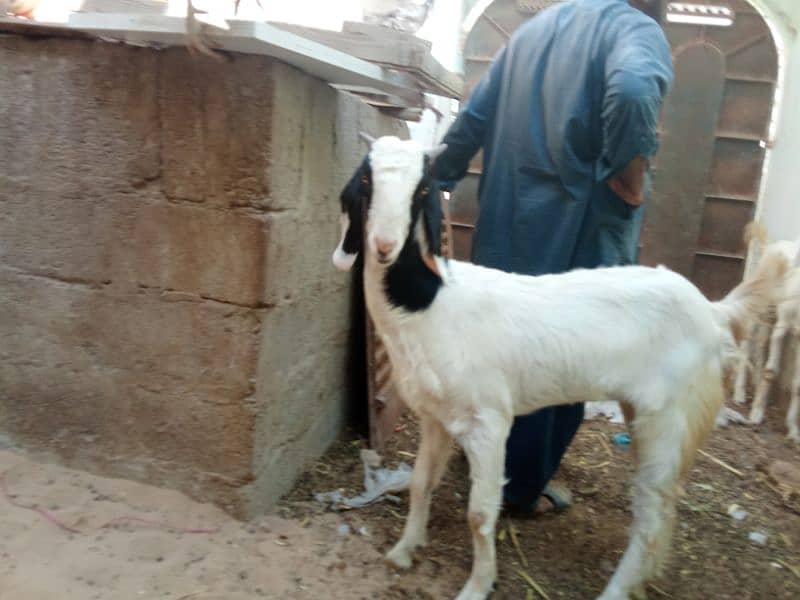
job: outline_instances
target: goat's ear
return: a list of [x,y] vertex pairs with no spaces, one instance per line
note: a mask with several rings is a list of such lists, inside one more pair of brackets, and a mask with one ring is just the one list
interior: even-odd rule
[[358,251],[349,252],[345,249],[347,245],[348,238],[351,234],[351,230],[353,226],[347,213],[342,213],[340,217],[341,227],[341,236],[340,241],[332,256],[332,261],[335,267],[343,271],[350,270],[355,262],[358,255]]
[[441,255],[441,242],[442,222],[443,216],[440,193],[436,180],[432,181],[422,204],[423,222],[429,250],[432,255]]
[[369,162],[366,158],[361,166],[357,169],[340,194],[341,212],[340,220],[341,224],[341,236],[340,241],[332,256],[333,264],[341,270],[349,270],[353,265],[359,252],[363,250],[363,218],[364,204],[371,192],[370,186],[371,176]]
[[364,141],[371,147],[374,143],[377,139],[371,136],[367,133],[362,131],[359,132],[359,137]]

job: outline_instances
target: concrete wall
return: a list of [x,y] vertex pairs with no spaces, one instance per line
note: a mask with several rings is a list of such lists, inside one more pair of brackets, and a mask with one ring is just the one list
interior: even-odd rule
[[0,41],[0,375],[0,434],[19,446],[76,467],[178,488],[201,500],[214,501],[237,515],[251,514],[266,507],[289,488],[300,467],[325,449],[341,425],[345,401],[350,279],[331,268],[329,256],[338,238],[338,193],[367,148],[358,143],[357,130],[403,133],[405,127],[317,80],[267,58],[237,55],[224,62],[192,57],[183,49],[159,51],[89,41],[1,36]]

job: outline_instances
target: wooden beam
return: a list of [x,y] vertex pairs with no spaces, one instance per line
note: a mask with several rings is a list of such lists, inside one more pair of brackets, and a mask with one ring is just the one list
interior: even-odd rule
[[271,23],[271,25],[346,53],[366,61],[391,69],[409,73],[418,80],[418,85],[421,91],[452,98],[460,98],[463,91],[463,77],[446,69],[430,54],[431,44],[408,33],[395,31],[384,27],[360,23],[346,22],[342,32],[317,29],[293,24],[279,23]]

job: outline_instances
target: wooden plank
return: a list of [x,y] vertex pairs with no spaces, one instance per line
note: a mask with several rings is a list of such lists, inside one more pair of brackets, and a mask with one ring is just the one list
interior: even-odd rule
[[[251,54],[269,56],[283,61],[325,81],[336,84],[368,87],[390,94],[401,95],[416,87],[416,82],[408,75],[393,72],[387,69],[265,23],[231,19],[228,31],[215,28],[207,28],[206,36],[210,45],[216,49]],[[181,17],[170,17],[159,15],[129,14],[73,13],[70,17],[69,28],[107,39],[119,40],[138,45],[182,45],[186,44],[185,19]]]
[[[399,47],[411,45],[415,50],[414,54],[407,59],[400,62],[390,61],[386,62],[374,60],[367,56],[360,57],[373,62],[410,71],[420,78],[426,87],[425,91],[444,96],[459,99],[463,93],[464,87],[464,80],[462,75],[447,70],[431,54],[432,43],[407,33],[395,31],[387,28],[365,23],[346,21],[343,26],[343,33],[360,34],[373,39],[376,44],[384,47],[391,46],[392,43],[387,44],[387,38]],[[418,59],[420,63],[414,63],[413,59]]]
[[424,106],[424,96],[419,92],[415,90],[400,94],[387,94],[373,89],[365,88],[361,86],[344,86],[334,84],[334,87],[356,94],[362,97],[365,101],[374,106],[382,106],[398,108],[406,108],[415,107],[420,108]]
[[409,34],[374,25],[346,22],[343,31],[337,32],[284,23],[270,23],[276,27],[322,44],[364,60],[392,69],[397,69],[408,72],[418,79],[421,91],[453,98],[460,98],[463,88],[463,77],[447,70],[430,54],[430,43]]

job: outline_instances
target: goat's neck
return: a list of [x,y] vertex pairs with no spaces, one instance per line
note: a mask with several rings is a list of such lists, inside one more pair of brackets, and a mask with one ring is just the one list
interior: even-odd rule
[[443,282],[434,257],[426,253],[418,239],[409,237],[396,261],[388,267],[381,266],[373,256],[367,256],[364,275],[365,285],[365,294],[370,313],[377,327],[385,329],[392,327],[395,320],[391,316],[398,312],[407,313],[417,313],[428,309],[434,301]]

